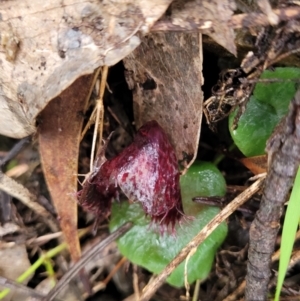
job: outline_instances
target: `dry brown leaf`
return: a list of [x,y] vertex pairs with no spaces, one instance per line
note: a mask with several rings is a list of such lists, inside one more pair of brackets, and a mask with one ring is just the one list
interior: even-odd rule
[[40,115],[39,138],[40,151],[42,164],[46,180],[52,199],[54,205],[56,209],[61,227],[70,250],[71,257],[76,262],[80,257],[80,247],[77,232],[77,203],[75,195],[77,190],[77,176],[79,145],[83,120],[90,89],[93,79],[93,75],[80,77],[72,85],[57,97],[50,102]]
[[100,1],[96,0],[84,1],[67,0],[63,1],[57,0],[48,1],[36,0],[12,1],[0,1],[0,115],[0,133],[12,137],[21,138],[35,132],[35,118],[40,113],[50,100],[58,95],[80,76],[91,73],[101,65],[114,65],[139,45],[140,41],[138,33],[145,34],[154,23],[166,10],[172,0],[153,0],[149,1],[141,0],[108,0]]
[[[173,24],[184,28],[193,30],[194,24],[199,24],[207,22],[207,32],[203,28],[203,33],[207,34],[219,44],[235,55],[236,55],[235,36],[233,29],[228,26],[228,24],[232,17],[235,6],[235,2],[231,0],[197,0],[184,2],[180,0],[173,3],[174,8],[170,20]],[[175,7],[176,3],[178,7]]]
[[146,122],[150,120],[156,120],[164,129],[170,138],[175,148],[178,159],[184,161],[184,165],[192,162],[197,152],[201,124],[203,95],[201,89],[203,83],[202,74],[202,50],[201,35],[196,34],[170,33],[159,33],[155,34],[150,34],[144,38],[141,45],[131,54],[125,58],[124,63],[127,70],[126,79],[130,88],[133,89],[134,111],[135,121],[138,128]]
[[240,162],[246,167],[254,174],[256,175],[267,172],[267,155],[260,155],[262,156],[257,156],[246,158],[239,159]]

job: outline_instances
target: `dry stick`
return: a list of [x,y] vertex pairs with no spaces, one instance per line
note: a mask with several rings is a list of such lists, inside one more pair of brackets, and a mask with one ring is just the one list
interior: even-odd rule
[[[36,244],[39,245],[49,242],[50,240],[58,238],[62,236],[64,234],[60,231],[58,232],[52,233],[40,236],[35,238],[29,239],[26,241],[26,245]],[[84,235],[92,230],[92,226],[89,226],[89,227],[78,229],[78,233],[80,238]]]
[[[89,176],[93,171],[94,167],[95,151],[99,124],[99,120],[101,120],[100,124],[99,133],[99,138],[100,144],[102,140],[103,122],[104,111],[103,104],[103,97],[105,90],[108,70],[108,66],[103,66],[102,71],[101,81],[98,98],[95,107],[90,116],[89,120],[81,134],[80,142],[82,140],[87,131],[91,125],[93,120],[95,124],[93,136],[92,147],[90,161],[90,171],[86,176],[85,174],[85,179],[83,183],[87,180]],[[95,85],[99,75],[101,68],[99,67],[95,72],[92,84],[89,93],[88,98],[90,98],[93,89]],[[100,115],[101,112],[101,117]]]
[[42,217],[44,221],[49,227],[53,232],[57,232],[58,228],[57,224],[55,220],[49,212],[42,206],[38,203],[34,201],[37,198],[31,194],[29,190],[22,185],[6,175],[0,170],[0,189],[13,197],[17,198],[20,201],[25,205],[31,209],[38,215]]
[[48,293],[47,297],[43,298],[42,301],[52,301],[68,284],[88,262],[101,252],[106,246],[118,238],[125,233],[132,227],[132,223],[128,222],[123,225],[111,234],[108,237],[85,253],[77,263],[64,275],[53,289]]
[[281,126],[276,128],[274,133],[268,142],[268,156],[271,162],[263,193],[260,207],[250,228],[250,241],[248,254],[249,260],[248,259],[245,295],[246,300],[267,300],[269,278],[271,274],[270,268],[271,262],[271,257],[274,250],[277,235],[280,225],[280,218],[282,214],[284,204],[287,198],[294,181],[295,175],[300,163],[300,88],[296,94],[290,105],[289,112]]
[[173,271],[187,256],[191,252],[201,244],[214,230],[240,206],[244,203],[255,193],[259,190],[262,184],[265,177],[261,177],[254,183],[248,188],[244,191],[238,196],[229,204],[216,216],[189,242],[164,270],[147,285],[139,301],[146,301],[150,299],[159,287],[163,284],[166,279]]
[[135,301],[138,301],[140,296],[139,282],[138,275],[138,269],[137,265],[134,264],[133,267],[133,287],[134,291]]
[[[89,100],[91,96],[93,89],[98,78],[100,71],[100,66],[94,73],[93,81],[92,82],[89,92],[87,96],[87,100]],[[82,131],[80,140],[81,142],[83,138],[87,131],[91,125],[92,122],[94,118],[95,112],[95,110],[93,110],[93,111],[83,131]],[[86,102],[87,104],[87,101]]]
[[[0,276],[0,285],[10,289],[15,290],[25,295],[41,299],[42,298],[46,296],[35,290],[25,286],[21,284],[16,282],[9,279],[3,278],[5,277]],[[24,297],[25,299],[25,296]]]
[[29,137],[24,138],[14,145],[14,146],[8,153],[0,162],[0,189],[7,194],[18,199],[25,205],[34,211],[38,215],[43,217],[45,222],[53,232],[58,232],[58,227],[56,222],[52,216],[45,208],[35,201],[36,197],[30,193],[28,189],[21,184],[12,179],[2,172],[2,167],[4,166],[21,151],[26,145],[30,143],[31,136],[27,136]]
[[122,257],[119,261],[114,267],[109,274],[103,281],[103,284],[106,286],[112,278],[121,267],[127,260],[127,258],[126,257]]
[[1,168],[6,165],[6,164],[20,153],[31,141],[31,136],[27,136],[16,143],[12,148],[5,156],[1,161],[0,159],[0,168]]
[[[196,30],[203,33],[206,33],[212,29],[214,24],[213,22],[205,20],[197,22],[198,21],[194,20],[186,27],[182,27],[178,25],[173,24],[172,21],[167,21],[163,20],[155,23],[151,29],[152,32],[165,31],[192,31]],[[248,14],[243,14],[233,15],[231,19],[228,23],[228,27],[235,29],[246,27],[259,26],[269,25],[269,20],[268,16],[262,13],[250,13]],[[300,6],[294,6],[286,8],[278,9],[274,9],[272,12],[277,15],[280,21],[288,21],[299,16],[300,12]],[[185,25],[187,22],[185,19]]]
[[190,291],[190,286],[188,280],[188,263],[191,257],[193,256],[197,249],[195,248],[193,248],[188,254],[185,260],[184,271],[184,280],[186,292],[186,300],[190,300],[190,294],[189,289]]
[[[111,279],[125,262],[127,261],[127,259],[126,257],[122,257],[122,258],[115,266],[109,274],[105,279],[94,286],[93,287],[93,292],[94,294],[101,290],[105,289],[107,285]],[[85,299],[89,297],[88,294],[84,293],[83,296],[84,300]]]
[[99,92],[99,94],[96,105],[96,118],[93,137],[91,154],[90,165],[90,170],[92,173],[94,166],[94,161],[95,151],[97,138],[97,134],[99,131],[99,143],[103,142],[102,141],[103,123],[104,110],[103,103],[103,98],[105,90],[108,71],[108,66],[103,66],[102,71],[101,78],[101,82]]

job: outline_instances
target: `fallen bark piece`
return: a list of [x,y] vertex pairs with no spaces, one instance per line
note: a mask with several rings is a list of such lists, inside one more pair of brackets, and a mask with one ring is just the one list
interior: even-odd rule
[[203,83],[202,72],[202,38],[201,34],[193,33],[158,33],[154,34],[150,34],[143,39],[143,43],[131,54],[124,59],[124,63],[127,70],[125,75],[129,88],[133,90],[134,112],[135,121],[138,128],[148,121],[155,120],[164,128],[175,148],[176,155],[183,168],[186,168],[192,164],[196,156],[201,128],[203,100],[203,94],[201,88]]

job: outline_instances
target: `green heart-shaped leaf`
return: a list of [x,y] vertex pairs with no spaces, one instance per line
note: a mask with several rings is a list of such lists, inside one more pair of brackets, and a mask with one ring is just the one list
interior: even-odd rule
[[287,113],[289,103],[295,94],[296,92],[296,83],[291,81],[285,81],[289,79],[296,79],[300,77],[300,68],[277,68],[273,71],[266,71],[262,74],[261,79],[282,79],[282,82],[257,83],[252,96],[249,101],[245,112],[240,118],[237,129],[232,130],[232,126],[236,111],[229,115],[229,129],[234,142],[244,155],[248,157],[265,154],[266,141],[270,136],[274,128],[279,122],[283,116]]
[[[219,212],[219,208],[199,205],[192,201],[192,197],[199,196],[222,196],[225,194],[226,186],[225,180],[219,170],[213,164],[205,162],[196,162],[180,180],[184,211],[187,216],[193,216],[193,219],[183,219],[181,225],[176,225],[176,236],[168,234],[160,235],[158,231],[154,229],[150,222],[150,219],[146,217],[140,205],[136,203],[131,205],[126,202],[113,204],[112,213],[110,224],[110,230],[113,231],[127,221],[132,221],[134,224],[133,228],[117,241],[120,252],[132,262],[143,267],[156,274],[160,273],[164,268],[195,235]],[[204,279],[208,276],[214,259],[215,253],[225,238],[227,233],[227,225],[223,223],[202,243],[195,253],[190,259],[188,265],[188,280],[190,284],[197,279]],[[168,278],[167,280],[172,286],[180,287],[184,285],[184,264],[182,262]]]

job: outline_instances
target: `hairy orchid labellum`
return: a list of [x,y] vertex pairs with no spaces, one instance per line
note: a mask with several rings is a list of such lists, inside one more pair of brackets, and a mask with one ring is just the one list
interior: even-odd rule
[[113,159],[105,161],[90,177],[85,183],[82,190],[78,192],[78,198],[79,202],[86,210],[91,211],[97,215],[101,215],[108,216],[111,209],[111,203],[113,199],[118,197],[120,190],[132,202],[140,202],[146,214],[150,216],[151,220],[159,224],[162,231],[170,225],[174,229],[176,222],[180,220],[183,215],[182,203],[179,182],[180,174],[178,168],[178,164],[175,152],[166,134],[159,124],[155,121],[149,121],[139,129],[132,143]]

